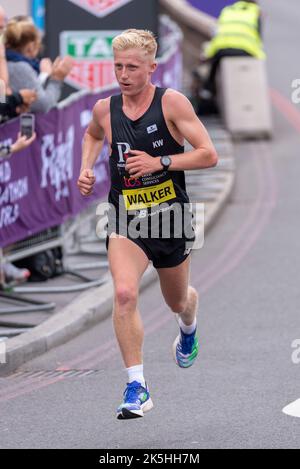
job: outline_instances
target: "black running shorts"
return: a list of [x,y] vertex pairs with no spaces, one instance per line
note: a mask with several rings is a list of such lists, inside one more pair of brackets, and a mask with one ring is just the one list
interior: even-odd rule
[[[188,257],[191,251],[190,245],[190,240],[187,244],[186,239],[179,238],[165,239],[149,239],[139,238],[133,239],[128,236],[126,237],[142,249],[155,268],[169,268],[178,266]],[[108,250],[109,238],[107,235],[106,242],[106,247]]]

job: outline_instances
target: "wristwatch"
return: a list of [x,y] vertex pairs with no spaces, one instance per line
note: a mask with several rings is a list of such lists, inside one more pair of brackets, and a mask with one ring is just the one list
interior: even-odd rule
[[170,165],[171,165],[172,161],[170,157],[171,156],[162,156],[160,159],[160,161],[164,169],[165,170],[167,171],[168,170]]

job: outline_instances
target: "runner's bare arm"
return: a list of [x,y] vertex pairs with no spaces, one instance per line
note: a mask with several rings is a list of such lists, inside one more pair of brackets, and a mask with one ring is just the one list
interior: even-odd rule
[[183,170],[203,169],[215,166],[218,161],[218,156],[211,140],[205,128],[195,113],[191,104],[185,96],[174,90],[168,90],[163,99],[164,112],[166,120],[171,122],[181,135],[190,143],[194,150],[181,154],[175,155],[171,155],[172,163],[169,169],[174,171]]
[[77,184],[82,195],[88,196],[92,194],[94,185],[96,181],[93,171],[94,166],[103,146],[105,137],[105,133],[101,123],[106,112],[109,112],[109,107],[106,99],[98,101],[93,110],[93,115],[92,120],[86,132],[83,140],[82,159],[80,174]]
[[93,110],[93,116],[85,134],[83,141],[82,160],[81,171],[85,169],[91,169],[93,168],[100,153],[104,142],[105,137],[105,133],[103,128],[101,125],[104,115],[107,111],[107,105],[106,100],[99,100],[96,104]]

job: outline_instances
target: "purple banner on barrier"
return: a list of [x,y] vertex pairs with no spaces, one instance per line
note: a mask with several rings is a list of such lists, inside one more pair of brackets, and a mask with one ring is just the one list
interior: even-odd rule
[[[36,123],[37,139],[29,148],[22,152],[14,155],[9,159],[0,161],[0,247],[4,247],[31,236],[44,230],[61,224],[69,218],[77,215],[93,202],[105,196],[110,187],[108,167],[109,148],[106,144],[96,165],[95,172],[97,182],[94,193],[91,197],[85,198],[81,195],[77,187],[77,181],[80,170],[82,141],[84,133],[91,118],[91,111],[97,100],[119,92],[117,88],[102,93],[83,96],[62,109],[55,109],[46,114],[37,116]],[[182,62],[179,43],[169,52],[166,60],[162,60],[154,77],[154,82],[160,86],[179,88]],[[0,144],[11,144],[16,138],[19,127],[19,119],[0,126]]]
[[210,1],[204,0],[188,0],[188,3],[202,11],[215,17],[218,17],[221,11],[224,7],[229,5],[235,3],[235,0],[208,0]]

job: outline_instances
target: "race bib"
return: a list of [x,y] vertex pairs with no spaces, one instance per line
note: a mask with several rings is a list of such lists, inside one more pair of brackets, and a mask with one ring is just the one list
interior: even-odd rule
[[126,210],[139,210],[151,207],[176,198],[176,194],[172,180],[169,180],[164,183],[146,188],[142,188],[122,191],[125,204]]

